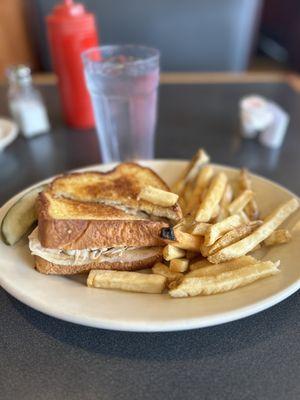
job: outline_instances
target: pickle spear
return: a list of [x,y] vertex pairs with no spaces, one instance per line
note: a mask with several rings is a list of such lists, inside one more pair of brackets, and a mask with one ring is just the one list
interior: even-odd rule
[[35,204],[39,192],[44,190],[46,186],[42,185],[31,190],[25,194],[12,205],[7,212],[2,221],[1,226],[1,233],[3,241],[8,245],[14,246],[20,239],[26,235],[34,225],[37,219]]

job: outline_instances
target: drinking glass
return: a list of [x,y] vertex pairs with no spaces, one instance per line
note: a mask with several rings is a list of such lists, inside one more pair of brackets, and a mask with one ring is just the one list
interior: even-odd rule
[[151,159],[154,155],[154,143],[157,112],[157,96],[159,81],[159,50],[142,46],[130,45],[114,45],[87,49],[82,55],[86,81],[92,102],[103,162],[122,161],[140,159]]

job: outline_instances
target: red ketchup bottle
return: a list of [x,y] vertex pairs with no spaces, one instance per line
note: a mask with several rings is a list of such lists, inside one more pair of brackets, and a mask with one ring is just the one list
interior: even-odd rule
[[79,3],[75,3],[71,0],[65,0],[64,3],[58,4],[47,18],[47,27],[53,66],[58,78],[58,82],[64,115],[67,124],[75,128],[82,129],[87,129],[94,126],[94,120],[91,102],[85,83],[81,53],[85,50],[91,47],[98,46],[98,38],[94,15],[85,11],[84,6]]

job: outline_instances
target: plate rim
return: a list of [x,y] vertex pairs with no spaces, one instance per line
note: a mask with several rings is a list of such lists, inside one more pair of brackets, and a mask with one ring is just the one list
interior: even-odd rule
[[[20,294],[17,289],[3,278],[0,273],[0,284],[2,288],[19,301],[36,310],[46,315],[65,321],[74,323],[79,325],[109,330],[135,332],[161,332],[180,331],[215,326],[226,323],[245,318],[270,308],[291,296],[300,288],[300,278],[286,288],[264,299],[253,304],[229,311],[216,314],[204,317],[191,317],[165,321],[151,321],[151,323],[144,321],[123,321],[111,320],[106,318],[101,320],[85,316],[70,315],[69,313],[64,313],[64,310],[54,311],[39,303],[38,300],[27,295]],[[0,225],[4,216],[3,210],[11,203],[23,195],[29,190],[37,186],[50,181],[61,173],[31,185],[19,192],[4,203],[0,209]],[[182,159],[155,159],[153,160],[137,160],[136,162],[143,164],[149,164],[172,162],[186,164],[189,160]],[[268,183],[278,187],[299,200],[299,196],[280,184],[250,171],[252,175]],[[106,164],[95,164],[70,170],[62,173],[90,170],[101,167],[108,168],[112,168],[119,163],[108,163]],[[240,167],[232,167],[227,165],[212,163],[213,166],[237,172]]]

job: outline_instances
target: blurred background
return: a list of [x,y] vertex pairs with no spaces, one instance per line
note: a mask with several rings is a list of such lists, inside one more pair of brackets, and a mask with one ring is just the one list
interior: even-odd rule
[[[96,15],[101,44],[118,43],[146,44],[160,49],[162,56],[161,65],[163,71],[224,71],[269,70],[285,69],[300,71],[300,48],[297,41],[300,36],[300,0],[187,0],[183,1],[179,0],[124,0],[119,2],[107,0],[81,0],[89,11]],[[58,0],[0,0],[0,77],[3,78],[5,70],[11,64],[24,63],[29,64],[35,72],[51,72],[51,65],[46,34],[45,17],[53,8]]]

